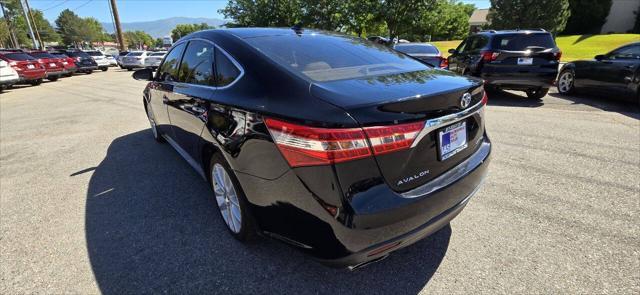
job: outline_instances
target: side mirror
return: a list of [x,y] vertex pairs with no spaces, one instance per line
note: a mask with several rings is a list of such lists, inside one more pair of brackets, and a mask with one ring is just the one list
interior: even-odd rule
[[600,61],[606,59],[606,56],[604,55],[597,55],[593,58],[595,58],[595,60]]
[[150,81],[153,79],[153,72],[151,69],[145,68],[146,69],[141,69],[134,72],[132,76],[135,80]]
[[449,48],[448,53],[453,54],[457,53],[456,49],[450,49]]

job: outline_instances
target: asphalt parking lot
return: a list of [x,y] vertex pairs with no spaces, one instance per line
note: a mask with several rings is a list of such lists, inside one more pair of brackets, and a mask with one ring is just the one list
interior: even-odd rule
[[494,145],[489,177],[484,187],[451,225],[413,246],[398,251],[384,261],[353,272],[328,268],[276,241],[262,239],[250,245],[239,244],[228,235],[214,205],[208,186],[170,146],[154,143],[140,98],[144,83],[130,79],[131,72],[112,70],[68,78],[34,87],[20,87],[0,93],[0,293],[217,293],[359,293],[363,294],[398,293],[640,293],[640,114],[636,105],[591,97],[562,97],[553,92],[538,102],[506,92],[491,97],[487,111],[487,128]]

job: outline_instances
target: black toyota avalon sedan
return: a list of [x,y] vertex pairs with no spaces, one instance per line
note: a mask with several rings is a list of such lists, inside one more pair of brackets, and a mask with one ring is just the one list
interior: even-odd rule
[[484,108],[487,99],[481,81],[428,66],[393,50],[361,39],[321,31],[259,28],[202,31],[186,36],[174,44],[155,73],[148,69],[137,70],[133,75],[137,80],[150,80],[143,94],[143,103],[156,141],[169,143],[212,187],[212,206],[217,206],[230,234],[242,242],[257,234],[278,239],[331,265],[354,268],[382,259],[391,252],[407,246],[447,225],[465,206],[486,177],[491,145],[485,131]]

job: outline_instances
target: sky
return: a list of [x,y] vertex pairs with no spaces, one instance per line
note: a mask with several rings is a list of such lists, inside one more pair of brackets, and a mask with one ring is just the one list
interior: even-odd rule
[[[204,17],[221,19],[225,18],[217,11],[226,5],[227,0],[116,0],[121,22],[129,22],[148,21],[174,17]],[[83,17],[91,16],[96,18],[102,22],[111,22],[111,17],[109,9],[109,0],[29,0],[29,4],[32,9],[36,9],[43,10],[46,18],[53,22],[62,10],[69,9]],[[489,0],[462,0],[462,2],[475,4],[479,8],[487,8],[491,5]]]

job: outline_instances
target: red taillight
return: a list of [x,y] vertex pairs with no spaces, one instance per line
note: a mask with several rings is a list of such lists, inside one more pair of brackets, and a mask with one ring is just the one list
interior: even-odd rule
[[562,54],[562,52],[560,51],[554,53],[554,58],[558,61],[560,61]]
[[317,128],[298,125],[273,119],[265,119],[266,124],[274,140],[282,154],[292,167],[320,165],[332,164],[371,156],[371,152],[367,143],[365,134],[362,129],[358,128],[331,129],[327,128]]
[[424,126],[424,122],[395,125],[390,126],[368,127],[363,129],[368,137],[374,152],[377,155],[396,151],[409,148],[420,131]]
[[488,96],[486,90],[483,91],[483,96],[481,100],[481,102],[484,106],[485,105],[488,103]]
[[441,57],[441,59],[440,68],[444,69],[448,68],[448,59],[443,57]]
[[486,51],[482,51],[481,54],[483,61],[488,62],[495,61],[500,54],[499,52]]
[[387,153],[409,148],[420,131],[424,126],[423,122],[386,126],[380,126],[361,128],[320,128],[304,126],[267,118],[265,122],[277,146],[291,167],[333,164]]

